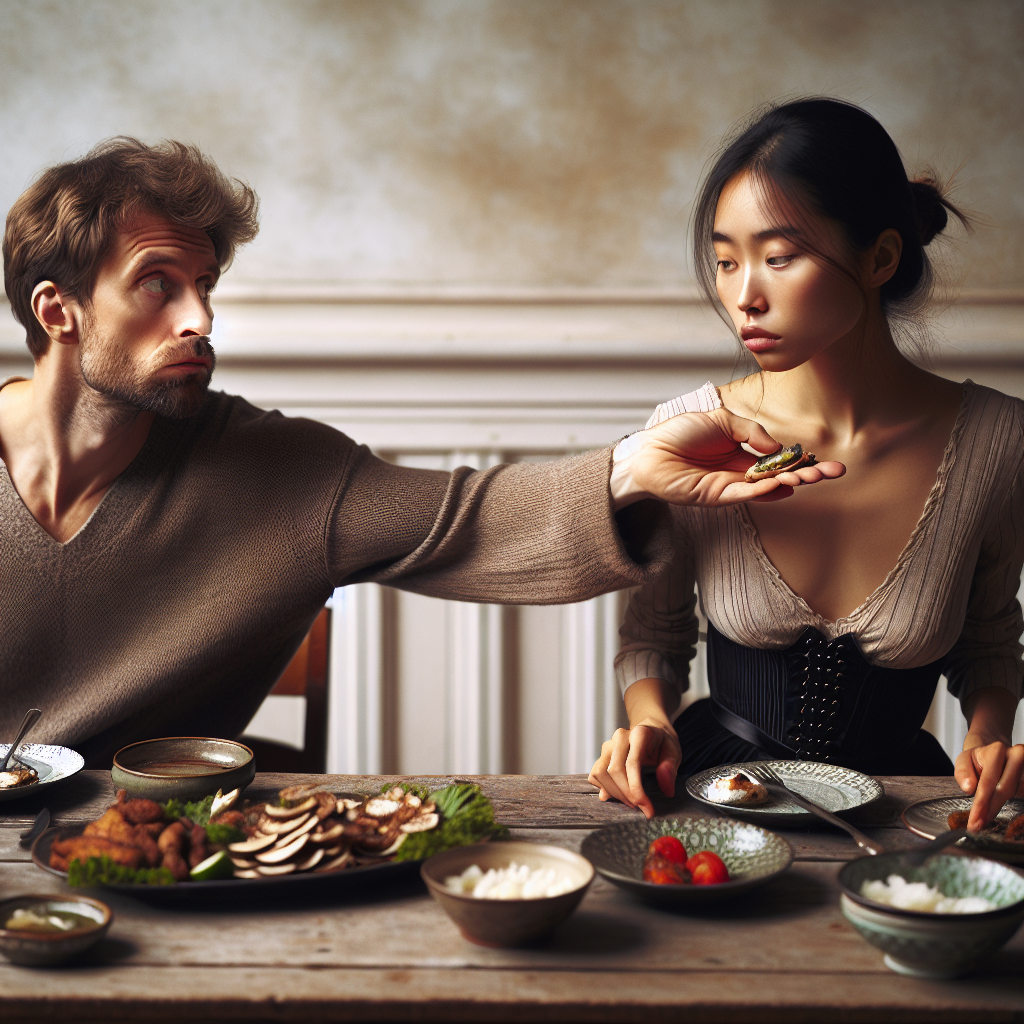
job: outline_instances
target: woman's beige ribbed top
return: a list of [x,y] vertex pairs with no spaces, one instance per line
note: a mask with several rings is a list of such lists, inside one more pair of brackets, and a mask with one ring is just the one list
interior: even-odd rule
[[[790,589],[766,555],[744,504],[720,508],[673,508],[676,554],[668,573],[633,594],[620,633],[623,643],[615,664],[621,689],[642,678],[661,678],[684,692],[697,638],[694,582],[709,622],[733,641],[752,648],[781,649],[790,646],[808,625],[831,637],[852,633],[868,661],[882,667],[904,669],[925,665],[942,658],[950,692],[961,700],[985,685],[1007,688],[1019,698],[1024,688],[1020,640],[1024,624],[1017,596],[1024,559],[1024,402],[967,381],[959,414],[920,519],[898,561],[883,583],[852,613],[834,622],[826,621]],[[699,390],[658,407],[648,426],[681,412],[707,412],[722,405],[716,389],[709,383]]]

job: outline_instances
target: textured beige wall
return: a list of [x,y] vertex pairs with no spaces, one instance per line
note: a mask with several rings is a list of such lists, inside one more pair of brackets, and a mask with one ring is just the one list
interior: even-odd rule
[[700,171],[720,135],[752,106],[775,97],[828,92],[866,105],[888,126],[912,168],[930,161],[945,173],[960,166],[961,198],[993,222],[957,250],[969,287],[1018,289],[1024,280],[1022,3],[1018,0],[369,0],[330,2],[266,0],[0,0],[0,207],[6,209],[41,166],[82,153],[100,138],[118,133],[196,141],[229,172],[251,181],[264,199],[262,239],[240,258],[233,277],[403,284],[673,286],[686,283],[685,224]]

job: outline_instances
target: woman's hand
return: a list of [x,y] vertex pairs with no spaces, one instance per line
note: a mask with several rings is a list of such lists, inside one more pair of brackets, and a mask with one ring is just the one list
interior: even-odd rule
[[599,788],[601,801],[615,798],[630,807],[640,809],[648,819],[654,817],[654,808],[642,785],[641,768],[656,764],[656,777],[661,791],[668,797],[674,796],[676,775],[682,758],[681,748],[674,728],[668,722],[635,724],[628,731],[621,727],[602,746],[601,754],[590,773],[589,782]]
[[612,475],[612,491],[619,507],[644,497],[654,497],[679,505],[721,506],[749,501],[773,501],[790,496],[796,487],[842,476],[846,467],[837,462],[824,462],[754,482],[745,481],[744,473],[757,459],[740,446],[744,443],[764,454],[773,453],[783,447],[757,423],[721,408],[708,413],[685,413],[626,438],[616,449],[616,462]]
[[1009,744],[1018,701],[1010,691],[996,687],[986,687],[970,695],[964,708],[970,727],[962,753],[956,758],[954,773],[956,779],[964,793],[974,796],[967,827],[972,831],[977,831],[993,820],[1006,801],[1017,796],[1024,796],[1024,744]]
[[968,830],[977,831],[993,820],[1007,800],[1024,795],[1024,745],[1019,744],[1011,746],[1000,740],[966,747],[955,761],[955,778],[965,793],[974,795],[968,823]]

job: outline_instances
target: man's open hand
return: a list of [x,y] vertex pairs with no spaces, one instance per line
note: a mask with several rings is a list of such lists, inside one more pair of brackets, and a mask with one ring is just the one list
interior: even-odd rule
[[[744,479],[745,472],[758,459],[740,447],[744,443],[764,454],[773,453],[783,447],[756,422],[734,414],[723,408],[707,413],[686,413],[671,418],[628,439],[639,448],[616,463],[613,472],[613,491],[620,505],[644,496],[652,496],[673,504],[715,507],[750,501],[774,501],[790,496],[796,487],[842,476],[846,466],[837,462],[824,462],[782,473],[773,478],[750,482]],[[626,489],[633,493],[621,501],[620,492]],[[622,482],[627,476],[632,481],[624,487]]]

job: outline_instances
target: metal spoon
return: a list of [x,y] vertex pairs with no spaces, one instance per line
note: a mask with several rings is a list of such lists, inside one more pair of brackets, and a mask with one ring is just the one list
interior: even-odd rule
[[39,813],[30,829],[25,831],[20,834],[20,845],[26,848],[32,847],[33,840],[49,826],[51,816],[48,808],[43,808]]
[[26,733],[31,729],[42,715],[41,709],[30,709],[25,716],[15,739],[11,745],[7,753],[0,762],[0,771],[4,771]]
[[922,866],[928,858],[946,847],[958,842],[970,834],[967,828],[961,828],[942,833],[924,846],[904,854],[906,864],[913,868]]

